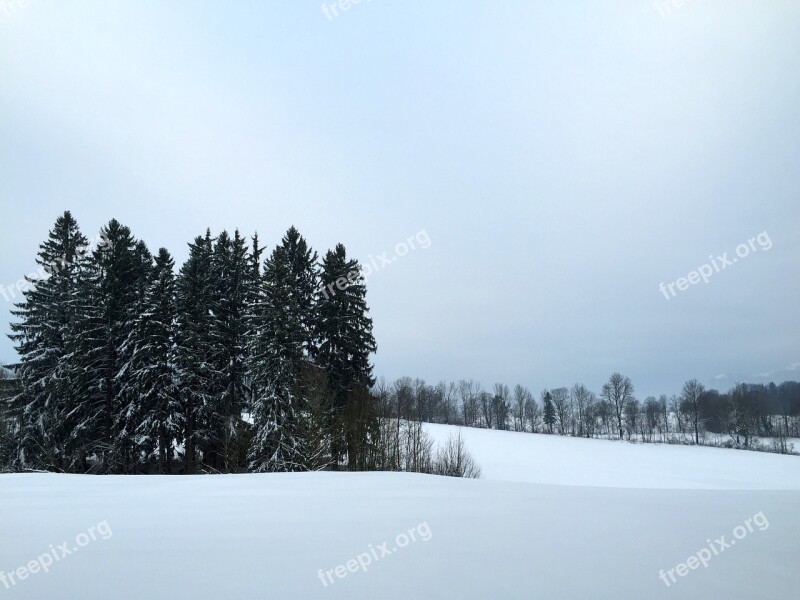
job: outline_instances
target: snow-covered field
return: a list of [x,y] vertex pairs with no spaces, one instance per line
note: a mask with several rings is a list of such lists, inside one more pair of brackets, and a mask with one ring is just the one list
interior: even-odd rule
[[[560,436],[470,428],[461,428],[461,434],[468,449],[481,467],[484,479],[567,485],[623,488],[800,490],[800,456],[784,456],[752,451],[678,445],[631,443],[610,440],[582,439]],[[426,424],[425,428],[437,444],[443,444],[457,428],[445,425]]]
[[[796,597],[800,582],[800,458],[720,449],[616,443],[517,433],[463,429],[467,444],[483,468],[483,480],[462,480],[410,474],[370,473],[333,473],[173,477],[103,477],[47,475],[0,475],[0,570],[16,578],[8,588],[0,579],[0,598],[97,600],[320,598],[452,599],[611,598],[618,600],[672,598],[780,599]],[[681,577],[675,567],[695,554],[706,561]],[[444,440],[454,427],[429,426],[435,438]],[[677,582],[667,587],[658,574],[672,569]]]

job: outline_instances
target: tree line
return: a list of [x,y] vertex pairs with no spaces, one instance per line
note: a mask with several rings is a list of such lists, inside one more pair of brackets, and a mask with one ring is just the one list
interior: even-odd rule
[[420,421],[526,432],[568,435],[579,437],[599,437],[652,442],[710,444],[711,433],[725,446],[747,449],[763,449],[758,443],[758,438],[768,438],[768,450],[790,454],[793,450],[790,438],[800,437],[800,382],[789,381],[776,385],[737,384],[724,393],[705,387],[695,379],[687,381],[678,395],[649,396],[642,401],[636,398],[633,384],[629,378],[619,373],[613,373],[597,394],[582,384],[542,390],[538,398],[526,387],[517,384],[513,389],[499,382],[489,391],[473,380],[428,384],[423,380],[403,376],[390,384],[381,378],[372,389],[382,419]]
[[155,255],[123,225],[113,219],[103,227],[97,243],[91,248],[70,212],[62,214],[41,246],[36,260],[44,277],[30,277],[22,299],[12,311],[11,336],[20,362],[12,366],[20,390],[1,406],[0,423],[0,458],[12,469],[42,469],[78,473],[293,471],[329,468],[374,469],[379,426],[369,391],[374,382],[370,357],[377,350],[360,267],[340,243],[320,258],[293,226],[266,258],[257,235],[248,240],[238,232],[200,235],[189,244],[189,257],[176,274],[172,255],[163,247]]

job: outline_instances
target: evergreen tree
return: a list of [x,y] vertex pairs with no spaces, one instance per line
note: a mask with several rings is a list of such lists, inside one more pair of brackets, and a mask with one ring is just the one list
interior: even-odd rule
[[119,367],[116,384],[119,391],[118,408],[114,418],[114,428],[120,447],[118,453],[121,457],[121,468],[127,473],[143,466],[150,449],[147,439],[139,432],[146,412],[141,393],[130,381],[135,369],[148,368],[142,356],[134,356],[137,324],[141,322],[141,318],[148,310],[148,291],[153,284],[156,273],[152,254],[142,240],[135,242],[132,259],[131,278],[133,289],[128,319],[121,333],[127,337],[119,348]]
[[132,331],[140,305],[140,291],[150,270],[145,267],[151,255],[134,238],[129,229],[113,219],[102,229],[101,236],[105,243],[94,250],[74,304],[74,317],[69,327],[69,351],[66,362],[73,392],[79,398],[77,410],[70,416],[74,425],[73,438],[77,446],[83,445],[101,461],[97,468],[105,472],[129,472],[138,461],[135,436],[137,424],[132,410],[122,392],[128,372],[127,356],[122,348]]
[[[338,420],[334,437],[334,454],[341,455],[346,448],[352,459],[366,441],[365,434],[374,429],[370,423],[353,424],[345,421],[353,418],[371,421],[375,416],[362,405],[366,401],[364,392],[374,384],[370,356],[377,348],[372,331],[372,322],[366,302],[366,288],[359,264],[356,260],[347,258],[345,247],[339,243],[333,251],[329,251],[323,259],[316,327],[319,344],[317,362],[326,372],[334,397],[334,406]],[[359,405],[347,407],[349,402]],[[355,462],[351,461],[351,468],[356,467]]]
[[292,471],[302,469],[303,432],[300,414],[302,407],[297,383],[305,369],[304,343],[308,338],[297,304],[298,292],[289,253],[282,244],[275,249],[265,263],[262,293],[254,316],[253,331],[250,347],[250,368],[257,396],[254,400],[253,411],[255,431],[248,453],[249,469],[253,471]]
[[316,328],[319,341],[318,364],[326,370],[338,404],[343,405],[348,393],[358,385],[368,388],[374,384],[370,355],[378,350],[372,332],[372,320],[368,315],[369,309],[366,303],[366,286],[357,260],[347,258],[345,247],[339,243],[334,250],[327,253],[323,261],[320,287],[321,291]]
[[32,468],[64,469],[68,467],[66,416],[73,408],[72,399],[67,392],[61,363],[65,354],[65,331],[73,316],[69,307],[79,285],[79,273],[85,258],[87,243],[70,211],[66,212],[57,219],[46,241],[41,244],[36,261],[44,275],[40,278],[25,277],[31,287],[23,292],[24,301],[18,303],[12,313],[20,321],[11,323],[11,337],[21,361],[15,366],[23,391],[11,400],[10,412],[19,420],[20,426],[13,454],[15,464]]
[[332,461],[332,449],[331,420],[334,397],[330,390],[325,372],[320,368],[308,362],[302,377],[300,395],[303,400],[299,413],[299,420],[300,444],[298,453],[300,465],[303,470],[314,471],[321,470],[329,466]]
[[210,232],[204,237],[197,237],[190,247],[190,255],[182,267],[176,285],[176,297],[177,315],[176,358],[177,374],[184,432],[184,450],[187,473],[197,472],[198,449],[207,448],[211,437],[208,431],[209,414],[213,401],[213,387],[221,378],[214,365],[214,344],[211,336],[212,326],[212,301],[213,293],[211,282],[213,248]]
[[212,438],[212,463],[215,468],[229,472],[237,470],[239,440],[243,425],[242,417],[247,395],[245,374],[247,320],[247,304],[250,291],[247,280],[250,275],[246,242],[237,229],[232,240],[225,231],[217,239],[212,262],[212,308],[211,335],[213,340],[215,369],[221,376],[214,387],[214,399],[215,403],[210,431]]
[[317,325],[318,284],[319,276],[317,270],[318,255],[308,245],[296,228],[292,226],[287,232],[282,239],[281,245],[285,253],[285,259],[288,263],[291,277],[291,285],[287,288],[292,298],[292,311],[288,316],[299,324],[302,332],[303,350],[306,356],[312,359],[317,355]]
[[246,374],[247,396],[245,410],[251,414],[253,403],[258,394],[249,369],[250,361],[249,352],[257,321],[256,317],[259,313],[262,290],[261,259],[264,248],[259,245],[258,233],[253,235],[251,249],[247,259],[245,323],[246,329],[245,335],[246,341]]
[[128,406],[132,423],[138,423],[136,432],[140,439],[146,456],[151,456],[157,452],[158,473],[172,472],[173,442],[182,438],[183,428],[182,415],[176,387],[175,368],[175,289],[174,262],[166,249],[161,248],[155,261],[154,278],[144,294],[141,309],[132,332],[123,349],[130,352],[130,358],[128,376],[123,391],[130,402]]
[[154,259],[145,242],[141,240],[136,242],[133,253],[133,260],[132,275],[135,282],[135,298],[134,302],[138,305],[143,305],[147,291],[153,282],[156,275],[156,271],[154,265]]
[[552,397],[549,391],[547,391],[544,396],[544,400],[543,417],[544,423],[548,428],[549,433],[553,433],[553,427],[556,421],[556,415],[555,408],[552,401]]
[[97,282],[97,271],[91,258],[80,270],[76,293],[70,303],[70,310],[73,316],[65,331],[65,352],[62,365],[67,396],[72,399],[72,407],[66,416],[65,423],[68,430],[67,451],[77,472],[101,472],[104,466],[100,459],[108,447],[103,438],[101,430],[101,420],[105,404],[102,369],[105,353],[107,329],[99,296],[99,286]]

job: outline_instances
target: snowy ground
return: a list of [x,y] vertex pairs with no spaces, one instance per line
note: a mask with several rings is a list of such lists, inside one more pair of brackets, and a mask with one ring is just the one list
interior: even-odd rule
[[[462,439],[481,467],[484,479],[567,485],[625,488],[800,490],[800,457],[777,455],[753,451],[679,445],[632,443],[613,440],[577,439],[565,436],[510,432],[473,428],[461,428]],[[443,444],[457,428],[445,425],[426,424],[425,428],[437,444]]]
[[[800,587],[800,458],[717,449],[631,444],[465,429],[466,440],[484,470],[484,479],[475,481],[406,474],[294,474],[182,477],[101,477],[46,475],[0,475],[0,571],[15,573],[26,564],[25,579],[6,588],[0,580],[0,598],[37,599],[251,599],[362,598],[545,599],[793,598]],[[680,578],[675,567],[721,539],[728,547]],[[658,575],[672,569],[677,581],[667,588]],[[430,426],[436,439],[446,438],[451,428]]]

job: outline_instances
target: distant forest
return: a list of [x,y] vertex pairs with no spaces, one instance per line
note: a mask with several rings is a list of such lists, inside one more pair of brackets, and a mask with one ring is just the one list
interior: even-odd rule
[[382,417],[527,432],[652,442],[704,444],[787,453],[793,453],[791,438],[800,438],[800,383],[793,381],[766,385],[740,383],[724,393],[706,388],[696,380],[686,381],[680,395],[648,397],[641,401],[635,397],[633,382],[619,373],[613,373],[598,395],[579,382],[573,386],[542,390],[538,399],[525,386],[517,385],[512,389],[498,382],[489,392],[473,379],[430,385],[419,379],[401,378],[390,384],[381,379],[372,389]]

